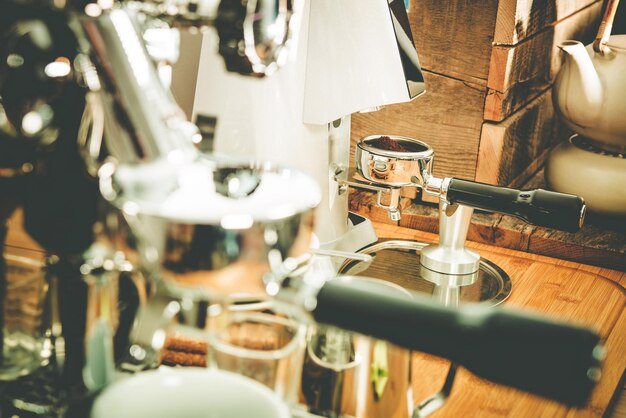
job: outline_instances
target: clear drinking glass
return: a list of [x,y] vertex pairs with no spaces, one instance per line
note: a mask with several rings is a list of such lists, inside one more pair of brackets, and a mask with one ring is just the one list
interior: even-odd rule
[[50,347],[45,344],[46,340],[45,335],[48,325],[45,316],[46,297],[48,290],[48,285],[43,268],[44,264],[42,257],[37,258],[9,253],[5,253],[4,258],[5,268],[0,273],[0,301],[2,305],[0,309],[0,319],[2,334],[0,340],[1,347],[0,354],[0,380],[11,380],[29,373],[47,363],[51,354]]
[[243,375],[262,383],[271,389],[286,402],[295,403],[298,399],[298,389],[301,376],[304,354],[306,334],[306,326],[289,315],[272,302],[262,302],[258,303],[234,303],[223,305],[220,313],[211,318],[209,337],[209,366]]

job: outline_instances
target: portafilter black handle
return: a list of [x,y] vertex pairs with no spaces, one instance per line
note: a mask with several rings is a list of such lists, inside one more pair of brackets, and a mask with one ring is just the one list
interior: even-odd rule
[[449,182],[446,198],[451,204],[460,204],[488,211],[516,216],[532,224],[572,232],[578,231],[583,223],[586,207],[583,199],[578,196],[566,194],[539,189],[526,191],[496,186],[460,179],[452,178]]
[[313,315],[316,321],[389,341],[403,347],[447,358],[467,368],[474,374],[495,382],[547,397],[571,405],[584,405],[600,374],[600,364],[603,352],[599,336],[589,329],[514,311],[477,305],[469,305],[454,309],[443,307],[432,300],[415,294],[412,298],[401,298],[396,294],[367,288],[367,284],[355,281],[344,282],[337,280],[325,283],[319,293]]

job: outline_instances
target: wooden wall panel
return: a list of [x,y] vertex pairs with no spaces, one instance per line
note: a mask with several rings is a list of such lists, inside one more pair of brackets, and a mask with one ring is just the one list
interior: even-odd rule
[[495,124],[487,122],[483,124],[476,172],[476,180],[486,183],[517,187],[538,170],[545,156],[546,151],[559,142],[569,137],[570,132],[559,119],[554,110],[551,99],[551,90],[547,90],[522,109],[501,123]]
[[484,100],[484,86],[458,80],[428,72],[424,72],[428,90],[424,95],[408,103],[386,106],[382,110],[370,113],[356,114],[352,116],[352,127],[351,162],[354,161],[354,143],[362,137],[373,134],[390,134],[414,137],[432,145],[436,153],[434,172],[438,175],[456,176],[470,179],[474,179],[482,120],[482,108]]
[[495,27],[494,44],[501,45],[514,45],[536,34],[545,28],[600,0],[544,0],[540,1],[532,0],[500,0],[498,4],[497,18]]
[[418,0],[410,2],[409,15],[415,45],[420,57],[420,62],[423,68],[429,71],[462,80],[470,81],[474,83],[483,83],[487,79],[489,68],[489,58],[494,34],[498,0],[473,1],[469,0]]
[[484,119],[492,121],[501,121],[511,115],[550,86],[561,65],[563,58],[557,45],[565,40],[574,39],[590,42],[595,34],[602,10],[602,2],[600,1],[546,28],[535,36],[515,45],[496,45],[492,48],[489,73],[487,84],[488,90],[486,98]]

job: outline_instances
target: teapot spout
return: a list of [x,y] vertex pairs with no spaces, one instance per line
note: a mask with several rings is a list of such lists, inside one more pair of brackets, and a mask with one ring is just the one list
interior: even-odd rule
[[556,79],[553,93],[556,107],[566,120],[581,127],[592,127],[601,115],[604,96],[603,87],[590,55],[584,45],[580,42],[568,39],[557,46],[567,55],[565,61]]

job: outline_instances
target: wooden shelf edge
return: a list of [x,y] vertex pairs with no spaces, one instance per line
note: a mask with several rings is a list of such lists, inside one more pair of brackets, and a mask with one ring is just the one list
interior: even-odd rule
[[[517,218],[495,214],[478,213],[473,217],[468,236],[469,241],[571,261],[626,272],[626,232],[608,230],[592,224],[585,226],[577,235],[529,225]],[[413,203],[404,209],[398,226],[433,233],[438,233],[438,211],[436,207]],[[366,191],[353,191],[351,195],[351,210],[370,218],[374,222],[388,223],[385,212],[372,209],[376,207],[374,194]],[[615,246],[611,247],[606,242],[611,242]]]

